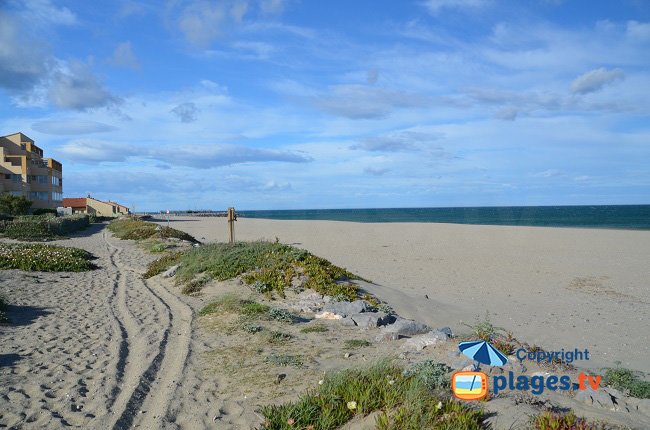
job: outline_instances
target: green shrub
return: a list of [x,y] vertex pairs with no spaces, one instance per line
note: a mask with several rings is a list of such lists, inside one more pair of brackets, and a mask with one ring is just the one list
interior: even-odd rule
[[431,360],[427,360],[416,364],[409,369],[404,371],[403,375],[407,377],[413,377],[418,380],[428,389],[432,391],[439,389],[446,389],[450,387],[450,373],[452,369],[444,363],[436,363]]
[[358,348],[365,347],[372,345],[369,341],[365,340],[356,339],[352,339],[350,340],[346,340],[344,344],[346,349],[354,349]]
[[284,296],[284,289],[290,287],[292,279],[299,273],[304,273],[309,278],[305,287],[312,288],[322,294],[339,297],[346,300],[354,300],[358,298],[358,286],[344,281],[355,277],[351,273],[303,250],[275,242],[255,241],[257,242],[240,242],[232,244],[222,243],[209,244],[188,251],[182,258],[182,265],[177,274],[178,282],[188,282],[201,273],[218,280],[226,280],[242,275],[243,280],[257,292],[269,294],[275,292],[281,296]]
[[65,235],[86,227],[90,224],[86,215],[71,215],[57,218],[50,215],[32,215],[30,216],[19,216],[10,221],[4,221],[0,229],[4,235],[10,238],[21,240],[39,240],[50,239],[56,236]]
[[286,333],[278,331],[272,331],[270,332],[269,332],[267,337],[269,342],[272,343],[277,344],[281,344],[286,342],[289,340],[293,339],[293,335]]
[[383,430],[459,429],[471,430],[483,428],[483,412],[450,399],[436,397],[416,378],[403,376],[401,367],[385,361],[363,369],[354,369],[328,374],[317,389],[308,393],[295,402],[263,407],[261,412],[265,419],[261,429],[268,430],[283,430],[312,428],[322,430],[338,429],[357,415],[364,416],[376,411],[381,411],[376,420],[377,428]]
[[7,192],[0,193],[0,213],[11,215],[26,215],[33,203],[24,196],[14,196]]
[[272,365],[279,366],[285,366],[302,367],[303,362],[301,357],[296,355],[278,354],[273,353],[265,358],[265,362]]
[[639,373],[632,370],[619,367],[615,368],[607,369],[604,378],[605,383],[621,391],[628,392],[632,396],[638,398],[650,398],[650,382],[641,379]]
[[251,323],[243,323],[241,327],[244,331],[251,334],[260,332],[264,330],[264,327],[260,325]]
[[163,272],[172,266],[179,263],[182,254],[177,252],[167,254],[155,260],[148,265],[147,270],[143,275],[143,279],[147,279],[157,275]]
[[236,295],[231,293],[227,293],[202,308],[199,312],[199,316],[203,316],[208,315],[214,313],[222,312],[237,313],[241,311],[242,303],[243,301]]
[[188,295],[193,294],[200,292],[205,285],[209,280],[204,277],[200,277],[191,281],[183,286],[182,291],[181,289],[182,294]]
[[266,305],[250,301],[242,301],[240,309],[241,313],[248,316],[257,316],[266,314],[269,311],[270,307]]
[[270,318],[276,320],[284,322],[292,323],[296,321],[296,316],[284,309],[277,308],[273,308],[269,310],[268,314]]
[[34,271],[57,272],[64,271],[77,272],[90,270],[96,267],[89,261],[94,257],[85,250],[68,247],[34,244],[10,244],[0,243],[0,269],[18,269],[28,271]]
[[51,214],[55,216],[57,215],[57,211],[56,209],[44,208],[37,208],[39,209],[35,209],[32,211],[32,215],[42,215]]
[[140,220],[134,217],[116,219],[109,224],[108,229],[117,237],[123,240],[142,240],[155,237],[160,238],[169,238],[174,237],[179,239],[186,240],[196,243],[198,242],[194,237],[184,232],[168,227],[162,227],[157,224]]
[[300,328],[300,332],[305,333],[319,333],[328,332],[329,330],[327,327],[322,324],[319,323],[317,324],[310,325],[301,329]]
[[571,411],[565,414],[561,414],[550,412],[545,412],[537,416],[532,418],[532,425],[534,430],[596,430],[605,428],[604,426],[588,423],[585,419],[577,417],[574,412]]

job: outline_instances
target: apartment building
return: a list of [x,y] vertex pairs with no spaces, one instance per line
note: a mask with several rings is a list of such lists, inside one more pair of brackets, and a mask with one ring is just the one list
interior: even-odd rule
[[0,137],[0,193],[8,192],[14,195],[24,196],[33,202],[32,209],[45,208],[55,208],[61,205],[63,199],[62,192],[62,164],[51,158],[44,158],[42,149],[35,145],[34,141],[20,132]]
[[69,208],[73,214],[78,213],[95,214],[93,215],[108,217],[116,217],[122,215],[130,214],[129,208],[109,200],[107,202],[96,199],[89,195],[85,198],[67,198],[63,199],[62,207]]

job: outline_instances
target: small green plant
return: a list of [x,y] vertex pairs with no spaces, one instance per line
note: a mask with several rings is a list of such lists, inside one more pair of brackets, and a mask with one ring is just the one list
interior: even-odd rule
[[278,331],[272,331],[268,333],[268,340],[270,343],[279,344],[284,343],[292,339],[293,339],[293,335],[286,333]]
[[416,378],[403,376],[401,367],[386,360],[362,369],[351,369],[328,374],[316,390],[309,391],[297,401],[279,405],[263,407],[261,412],[265,419],[261,429],[266,430],[286,430],[311,428],[322,430],[332,430],[340,428],[357,415],[364,416],[376,411],[380,411],[376,421],[376,427],[381,430],[459,429],[464,430],[477,430],[483,428],[483,414],[481,410],[472,408],[454,400],[436,397]]
[[577,417],[572,411],[565,414],[561,414],[549,412],[545,412],[532,418],[532,425],[535,430],[594,430],[603,428],[602,426],[598,426],[595,424],[591,424],[582,418]]
[[285,366],[302,367],[303,362],[301,357],[297,355],[277,354],[273,353],[265,358],[265,362],[272,365],[279,366]]
[[508,332],[503,328],[493,325],[490,319],[489,313],[487,310],[483,320],[476,319],[476,321],[473,325],[467,324],[463,324],[472,330],[471,334],[473,340],[479,339],[490,342],[493,346],[503,353],[509,355],[513,353],[517,346],[517,342],[510,331]]
[[300,332],[305,333],[321,333],[328,332],[329,330],[326,326],[320,323],[311,325],[308,326],[300,329]]
[[436,363],[431,360],[427,360],[416,364],[403,372],[403,375],[407,377],[413,377],[421,382],[425,387],[431,391],[438,389],[445,389],[450,387],[450,373],[452,369],[444,363]]
[[182,294],[189,295],[199,293],[209,280],[208,278],[204,277],[200,277],[191,281],[183,286],[182,291],[181,289]]
[[189,241],[195,243],[199,243],[196,239],[187,233],[168,227],[162,227],[154,223],[148,222],[132,217],[113,220],[108,226],[108,229],[117,237],[123,240],[142,240],[156,237],[164,239],[167,238],[176,238]]
[[297,319],[294,315],[288,311],[284,309],[277,308],[273,308],[268,311],[268,316],[272,319],[284,322],[292,323]]
[[251,334],[260,332],[264,330],[264,327],[260,325],[251,323],[243,323],[241,327],[244,331]]
[[621,391],[627,392],[632,396],[638,398],[650,398],[650,381],[646,381],[641,378],[639,373],[632,370],[620,367],[607,369],[603,379],[605,383]]
[[173,265],[178,264],[181,259],[182,253],[178,252],[174,252],[165,255],[155,260],[148,265],[147,270],[143,275],[143,279],[147,279],[157,275],[163,272]]
[[203,316],[208,315],[214,313],[224,312],[229,313],[240,313],[242,305],[242,301],[237,295],[230,293],[226,293],[212,302],[202,308],[199,312],[199,316]]
[[17,269],[27,271],[61,272],[67,271],[74,272],[88,271],[96,267],[91,261],[94,257],[86,251],[81,249],[68,247],[36,244],[12,244],[0,243],[0,269]]
[[372,343],[366,340],[356,339],[352,339],[350,340],[346,340],[344,343],[345,348],[348,349],[353,349],[371,346],[373,344]]
[[262,304],[251,301],[243,301],[241,307],[241,313],[247,316],[260,316],[268,313],[271,308],[267,305]]

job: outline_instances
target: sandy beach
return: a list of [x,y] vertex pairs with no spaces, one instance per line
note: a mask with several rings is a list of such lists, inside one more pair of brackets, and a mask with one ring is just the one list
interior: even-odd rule
[[[375,292],[390,303],[399,314],[436,326],[447,325],[457,331],[468,330],[462,323],[473,323],[488,311],[493,323],[513,332],[521,340],[553,350],[590,349],[590,360],[573,364],[596,369],[620,362],[624,367],[650,372],[650,344],[647,340],[650,324],[650,231],[466,225],[426,223],[356,223],[332,221],[288,221],[238,218],[235,237],[239,240],[275,239],[302,247],[380,285]],[[173,226],[206,241],[227,241],[226,221],[222,218],[171,218]]]
[[[234,280],[209,283],[197,297],[182,295],[172,280],[158,276],[144,281],[141,275],[156,256],[145,252],[133,241],[116,239],[101,225],[94,225],[75,237],[54,243],[86,249],[96,255],[97,270],[79,273],[47,273],[0,270],[0,292],[9,300],[11,325],[0,325],[0,425],[10,428],[153,429],[253,429],[261,426],[260,406],[293,400],[316,384],[325,371],[362,365],[403,352],[403,338],[396,343],[375,341],[378,330],[346,327],[332,321],[327,333],[303,333],[301,324],[289,325],[266,321],[267,330],[286,330],[292,338],[287,343],[269,344],[266,337],[242,333],[236,315],[197,316],[199,309],[227,292],[256,300],[266,300]],[[302,247],[378,284],[367,287],[404,317],[427,323],[431,327],[450,326],[455,333],[470,332],[464,323],[472,324],[489,310],[491,320],[522,340],[549,349],[590,349],[592,360],[573,363],[595,369],[621,362],[624,366],[648,372],[649,295],[646,282],[649,278],[650,232],[421,224],[360,224],[343,222],[254,220],[240,218],[236,226],[237,240],[275,239]],[[545,399],[594,419],[603,419],[632,428],[647,428],[650,416],[629,399],[626,412],[595,408],[558,393],[545,393]],[[514,406],[512,398],[499,398],[486,403],[489,410],[497,412],[489,421],[493,428],[526,428],[531,416],[540,412],[536,403]],[[226,221],[222,218],[175,218],[169,224],[206,242],[226,239]],[[432,348],[400,354],[406,365],[429,360],[452,363],[459,360],[455,341]],[[273,366],[263,360],[266,355],[289,350],[304,357],[305,365],[299,368]],[[374,429],[372,415],[343,427],[349,430]],[[365,341],[369,345],[344,356],[346,341]],[[545,370],[527,363],[528,373]]]

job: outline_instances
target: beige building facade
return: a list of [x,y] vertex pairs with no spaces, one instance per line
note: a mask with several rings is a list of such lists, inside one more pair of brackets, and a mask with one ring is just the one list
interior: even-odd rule
[[82,213],[105,217],[117,217],[117,216],[129,214],[129,208],[111,201],[106,202],[88,196],[84,198],[65,198],[62,203],[62,206],[66,208],[71,208],[72,213]]
[[47,208],[53,209],[61,205],[63,199],[62,184],[62,164],[51,158],[44,158],[42,149],[35,145],[34,141],[21,132],[0,137],[0,193],[8,192],[13,195],[25,197],[33,202],[32,209]]

